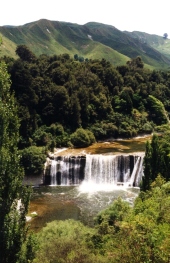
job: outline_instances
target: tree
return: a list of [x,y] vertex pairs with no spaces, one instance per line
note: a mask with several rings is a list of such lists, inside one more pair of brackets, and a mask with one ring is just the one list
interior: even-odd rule
[[165,108],[162,102],[153,96],[151,95],[149,95],[148,100],[148,105],[150,112],[150,114],[152,118],[157,125],[160,125],[168,123],[169,121]]
[[30,175],[39,174],[43,172],[44,165],[46,158],[46,156],[43,150],[43,148],[35,146],[31,146],[22,150],[21,153],[22,153],[21,162],[24,168],[25,172],[26,175]]
[[144,175],[142,179],[141,190],[144,191],[149,190],[150,188],[151,181],[152,169],[151,164],[152,166],[152,149],[151,144],[147,140],[146,146],[144,162]]
[[36,56],[31,52],[27,46],[23,45],[19,45],[19,47],[18,45],[16,49],[16,53],[20,58],[21,60],[29,62],[34,62],[36,60]]
[[76,55],[75,53],[74,58],[77,62],[79,58],[78,54],[77,53]]
[[71,142],[75,147],[79,147],[79,148],[83,147],[87,147],[88,146],[95,142],[95,138],[92,132],[88,130],[86,130],[82,128],[78,128],[75,132],[71,134]]
[[168,38],[168,34],[166,33],[164,33],[163,38],[166,39]]
[[17,108],[15,102],[14,95],[10,93],[10,80],[5,63],[1,61],[0,66],[0,252],[0,263],[12,263],[21,262],[19,261],[22,245],[25,241],[26,235],[26,221],[25,216],[27,212],[29,200],[29,189],[28,189],[22,185],[23,177],[23,170],[20,165],[20,161],[19,156],[17,145],[19,137],[19,120],[17,114]]
[[151,187],[151,183],[156,179],[158,175],[161,175],[164,179],[169,180],[169,166],[170,158],[169,154],[170,150],[169,138],[169,134],[164,133],[164,136],[159,136],[155,134],[153,135],[151,143],[147,141],[146,146],[146,148],[144,160],[144,175],[142,179],[141,190],[146,191],[150,189]]
[[[109,226],[113,226],[115,229],[115,231],[119,230],[119,228],[117,224],[118,221],[123,221],[124,219],[129,213],[131,209],[129,204],[125,201],[124,201],[120,198],[119,198],[112,203],[109,207],[99,213],[95,219],[96,223],[96,225],[98,225],[100,233],[104,232],[103,231],[103,224],[101,223],[105,222],[105,227],[108,223]],[[105,232],[106,228],[104,231],[105,234],[107,231]]]
[[144,65],[144,64],[140,56],[135,57],[137,58],[132,58],[131,61],[127,61],[127,64],[131,70],[142,69],[143,69]]
[[92,246],[92,241],[88,247],[87,241],[95,231],[85,226],[81,223],[77,221],[71,220],[66,220],[64,221],[54,221],[47,224],[47,226],[42,229],[42,231],[38,233],[38,240],[40,245],[36,256],[34,260],[35,263],[43,262],[60,263],[64,262],[67,263],[92,263],[96,262],[101,263],[105,261],[100,261],[99,256],[94,254],[90,249],[90,246]]

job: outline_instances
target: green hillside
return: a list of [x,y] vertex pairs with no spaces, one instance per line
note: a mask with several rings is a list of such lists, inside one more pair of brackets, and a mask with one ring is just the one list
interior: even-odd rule
[[131,58],[138,57],[136,56],[141,56],[143,61],[147,64],[154,66],[152,67],[160,68],[164,68],[169,67],[169,58],[152,46],[151,47],[150,43],[141,41],[141,39],[132,33],[124,32],[121,31],[112,26],[100,24],[98,23],[88,23],[85,25],[93,31],[93,39],[102,43],[106,45]]
[[170,66],[170,56],[169,49],[170,41],[157,36],[150,35],[145,33],[136,32],[130,33],[121,31],[112,26],[94,22],[91,22],[84,25],[80,25],[66,22],[53,21],[42,19],[41,20],[29,23],[22,26],[4,26],[0,27],[0,35],[2,36],[3,44],[1,47],[1,56],[8,55],[16,58],[15,50],[17,45],[26,44],[30,50],[38,56],[42,54],[52,55],[56,54],[57,55],[67,53],[72,56],[76,54],[85,58],[92,59],[99,59],[103,58],[110,61],[115,66],[124,64],[131,58],[141,56],[142,60],[151,68],[160,68],[165,69]]
[[131,35],[133,37],[139,38],[141,42],[149,44],[152,47],[158,51],[162,54],[165,55],[169,60],[170,56],[170,40],[167,38],[166,40],[163,36],[151,35],[146,33],[138,32],[134,31],[136,32],[132,32]]
[[17,57],[15,53],[15,52],[17,45],[13,42],[4,36],[2,38],[2,43],[0,51],[0,55],[11,56],[11,57],[15,58]]

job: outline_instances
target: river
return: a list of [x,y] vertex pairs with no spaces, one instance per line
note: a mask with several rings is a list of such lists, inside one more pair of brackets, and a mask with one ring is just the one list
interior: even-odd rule
[[[93,219],[97,214],[99,212],[107,207],[117,198],[120,197],[128,202],[132,205],[139,192],[139,187],[127,187],[126,185],[100,184],[94,184],[83,181],[78,185],[65,186],[61,185],[55,186],[43,185],[33,188],[33,193],[31,199],[29,213],[28,217],[30,226],[31,229],[37,232],[49,222],[56,220],[74,219],[79,220],[85,224],[93,227]],[[110,155],[125,154],[144,153],[145,149],[145,141],[150,140],[150,136],[146,136],[142,137],[138,137],[131,140],[119,140],[97,143],[85,149],[61,149],[56,150],[55,155],[67,155],[94,154]],[[39,185],[40,180],[42,184],[42,178],[38,177],[26,178],[26,181],[31,181],[35,185]]]

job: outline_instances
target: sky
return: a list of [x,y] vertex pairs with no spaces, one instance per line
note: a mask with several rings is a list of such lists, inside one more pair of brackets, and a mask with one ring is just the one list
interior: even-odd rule
[[122,31],[126,30],[130,32],[137,31],[163,36],[166,32],[170,38],[170,23],[169,0],[87,0],[83,1],[79,0],[11,0],[1,0],[0,9],[0,26],[9,25],[17,26],[36,21],[43,18],[54,21],[62,21],[76,23],[82,25],[88,22],[99,22],[104,24],[111,25]]

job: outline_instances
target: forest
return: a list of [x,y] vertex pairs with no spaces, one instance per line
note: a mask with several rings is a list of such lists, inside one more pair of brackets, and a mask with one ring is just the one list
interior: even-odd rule
[[[25,46],[21,45],[16,48],[17,59],[6,57],[0,58],[0,192],[0,247],[1,253],[0,258],[2,263],[25,263],[36,262],[63,263],[124,262],[128,263],[149,262],[165,263],[170,261],[170,219],[169,215],[170,203],[169,195],[170,191],[169,179],[170,157],[170,131],[169,126],[170,104],[170,71],[146,70],[140,56],[128,61],[126,65],[115,67],[105,60],[91,60],[79,61],[76,57],[72,58],[67,54],[56,56],[41,55],[37,57]],[[50,223],[38,233],[31,233],[27,227],[25,219],[28,210],[31,188],[23,185],[22,181],[25,174],[41,173],[47,150],[52,150],[56,147],[85,147],[96,141],[114,138],[128,138],[147,133],[154,133],[151,142],[147,142],[144,163],[144,175],[141,185],[141,190],[132,207],[120,198],[99,214],[94,220],[95,227],[91,228],[73,220],[55,221]],[[21,200],[19,207],[17,200]]]
[[[9,57],[5,57],[1,58],[7,65],[11,80],[11,91],[13,91],[18,104],[19,116],[21,122],[19,148],[22,149],[33,145],[38,146],[45,146],[50,148],[65,146],[86,146],[90,144],[95,140],[102,140],[110,138],[129,138],[141,134],[152,133],[159,126],[169,124],[170,106],[170,71],[163,72],[154,70],[152,71],[145,69],[144,64],[140,57],[134,58],[125,65],[119,66],[115,68],[111,63],[105,60],[86,60],[82,62],[78,60],[78,56],[71,57],[67,54],[56,56],[41,55],[37,57],[24,45],[17,46],[16,53],[19,58],[15,60]],[[86,140],[82,142],[78,140],[77,131],[86,133]]]
[[139,135],[161,130],[162,124],[165,130],[169,125],[170,105],[170,72],[145,69],[144,64],[141,58],[137,57],[127,62],[126,65],[115,67],[109,62],[104,59],[100,60],[79,60],[79,56],[75,54],[73,58],[66,54],[50,56],[44,55],[37,57],[24,45],[19,45],[16,50],[19,59],[7,57],[1,58],[7,65],[11,80],[11,91],[13,92],[18,105],[18,114],[20,121],[20,129],[19,148],[22,152],[22,163],[25,168],[25,173],[29,174],[38,173],[43,170],[42,161],[47,150],[52,150],[59,147],[85,147],[90,145],[96,141],[114,138],[130,138]]

